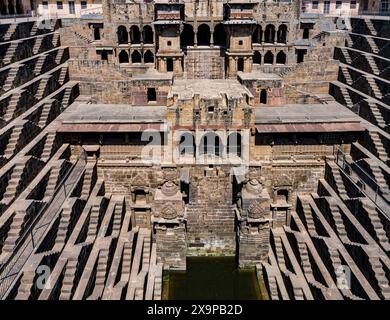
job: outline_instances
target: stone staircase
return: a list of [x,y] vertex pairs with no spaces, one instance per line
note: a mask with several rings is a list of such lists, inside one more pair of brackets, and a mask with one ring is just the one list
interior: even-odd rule
[[341,86],[339,87],[342,94],[347,107],[350,109],[352,109],[354,105],[352,99],[350,97],[349,91],[343,86]]
[[24,271],[20,283],[17,294],[15,298],[17,300],[28,300],[31,294],[31,290],[34,285],[34,281],[36,273],[31,270],[27,270],[29,271]]
[[6,239],[5,238],[3,249],[1,253],[5,255],[13,252],[15,248],[15,246],[20,236],[25,218],[25,212],[23,211],[17,211],[13,219],[8,232]]
[[372,36],[377,36],[377,32],[371,21],[371,20],[366,18],[365,20],[364,18],[364,21]]
[[342,240],[348,240],[347,233],[343,222],[338,204],[333,199],[329,199],[329,209],[331,212],[336,230],[334,230]]
[[4,92],[11,90],[13,88],[14,88],[13,84],[15,80],[21,66],[22,65],[17,65],[12,67],[7,75],[7,78],[4,84],[3,89]]
[[351,65],[352,64],[352,60],[349,54],[349,51],[344,47],[342,48],[340,48],[344,57],[345,61],[349,64]]
[[81,193],[81,197],[86,200],[89,196],[91,188],[92,182],[92,177],[94,169],[94,167],[95,166],[87,165],[86,170],[84,176],[83,184]]
[[41,36],[36,38],[35,43],[32,50],[33,54],[38,54],[40,52],[40,48],[41,48],[44,37],[45,36]]
[[100,207],[95,205],[91,207],[91,211],[89,219],[89,224],[87,234],[87,236],[89,236],[93,237],[97,235],[99,220],[100,211]]
[[124,244],[122,260],[122,268],[121,279],[129,279],[130,277],[131,266],[132,260],[132,244],[133,243],[125,241]]
[[57,65],[61,63],[62,57],[64,52],[64,48],[60,47],[57,52],[56,58],[55,59],[55,63],[56,61]]
[[8,122],[14,118],[14,115],[16,111],[20,97],[22,93],[23,92],[19,91],[13,94],[9,102],[5,113],[3,117],[4,122]]
[[341,199],[345,199],[349,198],[341,175],[337,165],[334,164],[330,165],[330,166],[333,177],[335,181],[338,193],[341,198]]
[[305,219],[306,225],[306,227],[310,235],[314,235],[316,234],[316,230],[315,225],[312,214],[311,207],[308,201],[308,197],[310,196],[301,196],[300,194],[299,198],[301,201],[302,208]]
[[383,98],[382,94],[375,81],[373,77],[369,75],[366,75],[365,77],[370,86],[373,93],[374,93],[374,97],[380,100]]
[[54,194],[58,181],[60,174],[61,168],[60,168],[56,166],[51,169],[49,177],[44,196],[46,198],[50,198]]
[[388,126],[387,125],[380,111],[380,110],[375,102],[369,101],[368,104],[370,108],[371,112],[375,119],[377,126],[383,129],[384,129]]
[[20,164],[16,164],[13,170],[7,185],[5,192],[1,201],[1,203],[8,205],[9,204],[13,201],[16,196],[18,187],[22,177],[23,172],[26,165],[18,163]]
[[368,55],[365,55],[367,61],[373,74],[378,75],[380,74],[380,71],[373,57],[372,56],[367,54]]
[[384,299],[388,300],[389,298],[390,300],[390,289],[389,282],[383,269],[382,263],[380,261],[378,257],[374,257],[370,256],[369,259],[373,272],[374,271],[377,282],[381,292],[380,292]]
[[353,85],[353,81],[349,73],[348,69],[345,65],[341,65],[340,68],[344,77],[346,81],[346,85],[347,84],[351,86]]
[[46,138],[44,147],[42,152],[41,157],[42,160],[46,160],[50,158],[52,151],[56,134],[55,132],[52,132],[48,133]]
[[388,158],[388,156],[386,150],[385,150],[381,139],[378,133],[379,132],[371,131],[370,130],[369,135],[374,145],[374,147],[377,152],[378,158],[385,163],[387,162]]
[[55,245],[58,246],[62,247],[65,243],[68,231],[68,227],[71,220],[71,211],[72,209],[68,207],[63,207],[61,213],[60,217],[60,221],[55,241]]
[[35,95],[35,98],[38,100],[40,100],[44,98],[45,96],[46,87],[48,82],[51,77],[52,76],[44,76],[40,81],[38,89]]
[[306,243],[302,241],[298,241],[298,248],[301,260],[301,266],[303,270],[306,277],[309,276],[309,277],[313,276],[313,271],[311,267],[311,262],[310,264],[309,256],[307,248]]
[[39,28],[38,30],[38,26],[39,22],[35,22],[30,32],[30,37],[35,36],[37,35]]
[[365,210],[367,212],[368,216],[373,227],[378,241],[385,250],[385,251],[389,251],[390,250],[390,246],[389,239],[388,239],[382,223],[378,213],[374,206],[371,202],[367,200],[363,200],[362,202],[362,206]]
[[274,235],[275,254],[279,267],[280,270],[283,271],[287,271],[284,255],[283,247],[281,238],[277,236]]
[[60,44],[60,36],[58,32],[55,32],[53,35],[52,39],[52,43],[53,47],[58,47]]
[[50,103],[45,103],[42,107],[42,109],[38,124],[38,125],[40,128],[44,128],[46,126],[48,119],[52,106],[52,104]]
[[17,28],[17,24],[11,24],[7,30],[4,36],[3,40],[4,42],[6,41],[10,41],[15,32]]
[[68,66],[66,65],[61,68],[61,70],[60,75],[58,81],[60,85],[63,85],[65,82],[68,69]]
[[373,162],[370,162],[370,168],[373,174],[375,180],[378,185],[383,193],[385,194],[389,194],[389,187],[385,179],[381,169],[380,169],[379,165]]
[[378,54],[380,50],[379,49],[374,40],[372,37],[366,37],[366,39],[371,48],[372,53],[377,54]]
[[62,283],[61,291],[59,299],[62,300],[70,300],[72,296],[73,292],[72,291],[74,285],[75,275],[75,274],[77,270],[78,261],[77,257],[72,256],[68,258],[68,259],[63,280]]
[[34,73],[36,76],[40,75],[45,61],[46,59],[46,55],[42,54],[44,55],[39,56],[38,60],[37,61],[34,69]]
[[122,202],[115,204],[114,214],[113,227],[113,232],[120,232],[121,225],[122,223],[122,218],[123,204],[123,200],[122,198]]
[[98,261],[96,276],[95,283],[95,287],[94,291],[98,289],[99,291],[103,292],[104,285],[105,285],[107,269],[108,258],[109,254],[109,250],[105,248],[104,248],[100,250]]
[[3,66],[6,65],[7,65],[13,62],[13,58],[16,52],[19,42],[15,41],[16,42],[12,42],[8,48],[4,58],[3,61]]
[[69,105],[71,95],[72,91],[72,89],[73,88],[69,87],[65,89],[64,95],[62,99],[62,104],[63,108],[67,108]]
[[21,125],[16,125],[13,129],[7,144],[7,146],[4,152],[4,157],[8,159],[10,159],[17,151],[17,147],[19,139],[23,129],[23,126]]

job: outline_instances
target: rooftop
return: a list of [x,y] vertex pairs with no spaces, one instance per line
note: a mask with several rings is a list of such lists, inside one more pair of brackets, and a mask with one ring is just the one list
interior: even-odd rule
[[199,94],[201,99],[220,99],[225,93],[228,99],[239,99],[243,97],[243,95],[247,95],[250,97],[254,97],[247,88],[241,84],[237,80],[223,79],[204,79],[200,80],[194,79],[189,79],[185,80],[175,80],[170,93],[168,94],[168,98],[169,98],[176,94],[178,95],[179,99],[184,100],[188,100],[192,99],[195,94]]

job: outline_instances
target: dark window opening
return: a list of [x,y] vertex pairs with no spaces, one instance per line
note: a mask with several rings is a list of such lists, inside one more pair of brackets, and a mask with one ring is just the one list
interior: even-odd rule
[[275,27],[272,25],[267,25],[265,31],[265,42],[268,43],[274,43],[275,41]]
[[148,26],[144,26],[143,31],[143,42],[147,44],[153,44],[154,42],[154,35],[152,27],[147,25]]
[[264,57],[264,64],[273,64],[274,58],[274,56],[272,52],[271,51],[267,51],[267,52]]
[[141,55],[138,51],[134,51],[131,56],[131,62],[134,63],[141,63],[142,61]]
[[126,27],[122,26],[119,26],[117,31],[118,41],[119,44],[127,44],[128,42],[128,35]]
[[242,71],[243,73],[244,69],[244,60],[243,58],[239,58],[237,64],[237,69],[238,71]]
[[172,58],[168,58],[167,61],[167,72],[173,72],[174,70],[173,60]]
[[303,39],[309,39],[310,31],[310,29],[308,28],[304,28],[303,31]]
[[213,35],[214,39],[214,45],[224,47],[226,46],[226,37],[227,37],[223,24],[219,23],[221,24],[216,25]]
[[119,63],[129,63],[129,57],[128,53],[124,50],[122,50],[119,54]]
[[138,44],[140,43],[141,35],[140,31],[138,27],[139,26],[132,26],[130,29],[130,39],[132,44]]
[[101,40],[100,29],[101,28],[95,27],[94,30],[94,40]]
[[297,50],[297,63],[301,63],[304,62],[304,55],[306,54],[306,50],[304,49],[302,50]]
[[63,8],[63,2],[61,1],[57,1],[57,8],[58,10],[62,10]]
[[253,32],[252,39],[252,43],[256,43],[260,44],[262,40],[262,29],[260,25],[257,25],[257,26],[254,33]]
[[198,42],[197,40],[198,45],[205,46],[210,46],[210,41],[211,37],[210,28],[208,25],[204,24],[203,24],[199,26],[197,34]]
[[87,9],[87,1],[81,1],[81,9]]
[[267,104],[267,91],[266,89],[262,89],[260,93],[260,103],[263,104]]
[[255,51],[254,53],[253,60],[253,64],[259,64],[260,66],[261,62],[261,53],[260,55],[259,51]]
[[279,64],[285,64],[286,62],[286,54],[282,51],[281,51],[277,54],[276,59],[276,63]]
[[280,43],[286,43],[287,41],[287,26],[283,24],[281,26],[280,24],[277,34],[277,42]]
[[107,61],[108,59],[108,54],[107,50],[102,50],[101,53],[101,60],[103,60]]
[[154,57],[153,53],[149,50],[147,50],[144,55],[144,62],[147,63],[154,63]]
[[147,91],[147,98],[148,102],[156,102],[157,100],[156,93],[156,89],[154,88],[148,88]]
[[180,41],[181,47],[193,46],[194,44],[194,33],[193,28],[191,25],[187,24],[185,24],[182,32],[180,36]]

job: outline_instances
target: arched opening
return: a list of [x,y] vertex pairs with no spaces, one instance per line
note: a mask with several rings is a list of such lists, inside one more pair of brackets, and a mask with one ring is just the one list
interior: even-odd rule
[[274,58],[274,56],[272,52],[271,51],[267,51],[264,57],[264,64],[273,64]]
[[131,62],[134,63],[140,63],[142,62],[141,53],[140,55],[139,50],[138,52],[137,50],[133,52],[131,56]]
[[128,35],[127,30],[125,26],[119,26],[117,31],[118,41],[119,44],[127,44],[128,42]]
[[201,46],[210,46],[210,41],[211,37],[210,28],[207,24],[203,24],[198,27],[197,38],[197,44]]
[[237,71],[242,71],[243,73],[244,69],[244,59],[242,58],[238,58],[237,65]]
[[173,60],[172,58],[167,58],[167,72],[172,72],[174,71],[174,67]]
[[119,63],[129,63],[129,57],[128,53],[124,50],[120,50],[122,51],[119,54]]
[[306,26],[303,30],[303,39],[309,39],[310,31],[311,30],[307,27]]
[[200,145],[200,151],[199,149],[200,154],[210,154],[214,155],[219,156],[222,154],[222,150],[223,148],[222,143],[220,137],[213,132],[208,132],[202,137]]
[[271,25],[267,25],[265,31],[265,43],[274,43],[275,41],[275,29],[274,25],[270,24]]
[[[100,28],[96,27],[94,29],[94,40],[101,40]],[[127,36],[127,31],[126,34]]]
[[147,91],[147,101],[150,102],[156,102],[157,100],[156,89],[154,88],[148,88]]
[[279,64],[285,64],[286,62],[286,54],[282,51],[281,51],[277,54],[276,59],[276,63]]
[[5,0],[0,0],[0,14],[2,15],[6,15],[7,13],[7,9]]
[[144,55],[144,63],[154,63],[154,57],[153,53],[149,50],[147,50]]
[[138,26],[133,25],[130,29],[130,36],[131,44],[139,44],[140,42],[141,36],[140,31]]
[[183,156],[194,156],[195,154],[196,147],[195,143],[195,139],[193,135],[191,133],[187,132],[186,132],[182,134],[180,138],[179,149],[179,154]]
[[154,42],[154,35],[152,27],[148,25],[145,25],[143,29],[143,42],[146,44],[153,44]]
[[287,26],[283,24],[279,26],[277,34],[277,42],[280,43],[286,43],[287,41]]
[[15,9],[13,3],[13,2],[14,1],[10,0],[8,2],[8,14],[12,15],[15,14]]
[[252,36],[252,43],[255,43],[260,44],[262,40],[262,27],[259,25],[257,25],[255,30]]
[[260,103],[263,104],[267,104],[267,91],[266,89],[262,89],[260,93]]
[[194,46],[194,31],[192,26],[193,25],[185,24],[182,32],[180,36],[180,41],[181,47]]
[[232,132],[234,133],[229,134],[228,138],[227,153],[237,155],[239,158],[241,155],[241,134],[236,132]]
[[259,51],[255,51],[253,57],[253,64],[257,64],[260,65],[261,63],[261,53],[260,55]]
[[224,47],[226,47],[226,37],[227,37],[223,24],[220,23],[215,26],[214,33],[213,32],[214,40],[214,45]]
[[16,0],[15,2],[15,6],[16,14],[23,14],[23,7],[21,1],[22,0]]
[[289,194],[288,190],[284,189],[279,189],[278,191],[277,189],[276,200],[277,202],[281,203],[288,202],[288,192]]

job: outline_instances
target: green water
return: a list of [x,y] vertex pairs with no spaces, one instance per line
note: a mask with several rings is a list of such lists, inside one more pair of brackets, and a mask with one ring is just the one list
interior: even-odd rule
[[256,274],[254,269],[242,271],[237,269],[236,262],[234,257],[189,257],[187,260],[187,271],[169,271],[165,278],[164,285],[163,294],[166,299],[173,300],[210,299],[226,299],[233,300],[248,299],[253,300],[262,298],[257,279]]

